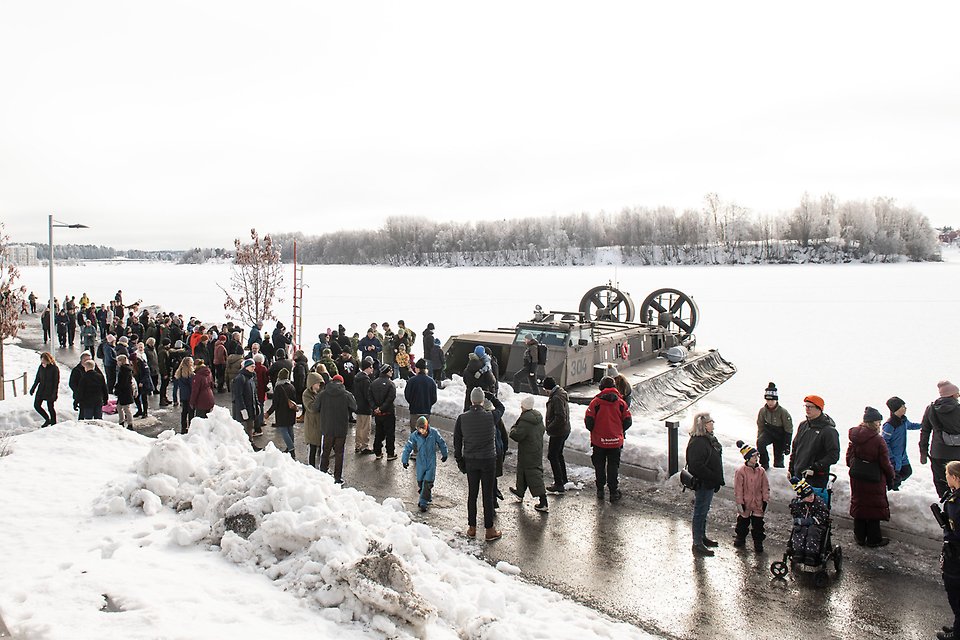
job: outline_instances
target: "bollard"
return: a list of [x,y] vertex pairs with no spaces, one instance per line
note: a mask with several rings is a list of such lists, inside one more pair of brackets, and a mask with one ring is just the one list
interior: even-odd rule
[[679,422],[675,421],[666,421],[666,425],[668,434],[668,478],[679,472],[678,450],[679,442]]

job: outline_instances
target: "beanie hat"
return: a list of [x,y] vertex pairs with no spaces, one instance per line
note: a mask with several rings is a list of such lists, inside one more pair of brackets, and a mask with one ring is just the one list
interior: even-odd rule
[[441,346],[441,343],[439,338],[435,338],[434,341],[434,345],[437,346]]
[[615,383],[612,377],[604,376],[600,381],[599,385],[599,389],[603,390],[614,387]]
[[435,330],[435,327],[433,323],[431,322],[427,325],[426,329],[431,331]]
[[284,367],[280,369],[277,376],[277,380],[289,380],[290,376],[290,370]]
[[333,382],[334,381],[338,381],[337,382],[343,383],[344,381],[343,377],[340,375],[338,374],[332,377]]
[[128,344],[129,340],[128,340],[127,336],[122,336],[118,339],[118,343],[123,344]]
[[494,411],[495,408],[493,404],[489,399],[485,398],[482,406],[484,410],[489,411]]
[[900,398],[895,396],[890,398],[886,401],[886,405],[892,414],[905,405],[905,401]]
[[172,343],[171,342],[169,338],[163,338],[161,342],[162,345],[164,346],[168,346]]
[[362,365],[362,369],[366,369],[370,367],[373,367],[374,363],[373,357],[367,356],[363,359]]
[[613,378],[619,375],[619,372],[614,364],[607,364],[605,375],[609,377]]
[[798,497],[802,499],[812,494],[813,493],[813,489],[806,480],[802,478],[795,477],[791,479],[791,483]]
[[392,375],[393,371],[393,370],[392,366],[388,364],[387,364],[382,365],[380,369],[380,373],[383,377],[384,376],[388,374]]
[[324,348],[322,351],[322,356],[326,357],[330,357],[332,354],[332,352],[330,348]]
[[803,402],[813,404],[819,408],[822,411],[824,407],[825,403],[821,397],[814,395],[809,395],[804,398]]
[[764,392],[764,399],[769,400],[778,400],[778,390],[774,382],[769,382]]
[[534,405],[534,399],[532,395],[528,395],[523,397],[521,401],[520,406],[522,410],[529,410],[533,409]]
[[255,365],[255,361],[252,359],[248,358],[244,360],[242,364],[242,368],[244,368]]
[[478,357],[481,357],[485,355],[485,351],[483,345],[479,345],[475,347],[474,352]]
[[218,340],[222,342],[226,342],[227,338],[228,337],[224,334],[220,334]]
[[314,372],[310,372],[307,376],[306,382],[308,388],[313,386],[314,384],[323,383],[323,377],[318,373]]
[[939,394],[941,398],[954,396],[955,395],[960,394],[960,388],[956,385],[948,381],[939,381],[938,384]]
[[470,398],[471,404],[476,405],[481,405],[484,400],[484,392],[482,388],[478,387],[474,387],[470,394]]
[[865,409],[863,419],[864,422],[875,422],[882,421],[883,417],[879,411],[873,407],[867,406]]
[[427,426],[429,429],[429,425],[428,420],[426,416],[419,416],[416,423],[416,428],[418,429],[422,426]]
[[553,378],[548,376],[543,379],[541,385],[545,390],[551,390],[557,386],[556,382]]
[[739,450],[745,461],[747,461],[752,457],[759,454],[757,449],[749,445],[745,444],[742,440],[739,440],[735,443]]
[[107,342],[111,343],[115,342],[116,338],[113,334],[107,334],[106,339]]
[[425,370],[426,368],[426,362],[423,358],[419,358],[415,363],[416,368],[419,370]]
[[181,340],[177,340],[174,344],[175,349],[179,349],[183,348],[183,341]]

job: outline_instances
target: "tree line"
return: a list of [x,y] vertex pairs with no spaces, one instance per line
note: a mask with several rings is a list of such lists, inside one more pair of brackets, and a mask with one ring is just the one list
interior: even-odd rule
[[615,247],[623,262],[649,264],[701,262],[765,262],[879,260],[905,259],[920,261],[939,259],[938,238],[927,217],[912,208],[900,206],[890,197],[840,202],[831,193],[817,198],[805,193],[794,211],[779,215],[756,215],[747,208],[708,193],[702,208],[679,211],[672,208],[626,208],[615,214],[605,212],[493,221],[462,222],[437,222],[415,217],[390,217],[380,229],[332,231],[315,237],[297,233],[271,234],[282,249],[282,259],[287,263],[293,259],[293,240],[297,241],[298,261],[305,264],[387,264],[410,265],[495,264],[591,264],[604,247]]

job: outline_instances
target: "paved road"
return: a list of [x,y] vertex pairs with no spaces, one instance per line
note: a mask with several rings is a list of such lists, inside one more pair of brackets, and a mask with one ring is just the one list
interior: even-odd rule
[[[882,550],[867,550],[856,547],[849,529],[837,527],[834,541],[843,545],[844,570],[821,589],[814,588],[808,575],[781,581],[772,578],[768,566],[784,549],[788,522],[781,512],[768,516],[767,554],[732,549],[732,505],[722,497],[714,503],[709,525],[722,544],[715,558],[693,559],[690,550],[690,494],[678,494],[672,482],[664,486],[632,478],[623,480],[624,499],[616,505],[596,500],[591,469],[572,468],[571,478],[584,480],[584,491],[551,498],[549,514],[534,511],[532,498],[520,503],[511,497],[502,503],[497,523],[504,533],[503,540],[490,544],[468,540],[460,534],[466,527],[466,482],[452,461],[439,467],[434,504],[429,512],[421,515],[416,508],[417,491],[413,468],[405,471],[399,463],[346,454],[345,483],[380,499],[396,495],[404,499],[414,520],[428,523],[452,543],[493,563],[503,560],[522,568],[522,578],[557,591],[614,617],[668,638],[772,638],[785,635],[797,639],[852,638],[931,638],[949,618],[949,608],[939,578],[935,545],[918,539],[912,544],[897,540]],[[138,423],[138,431],[151,436],[178,423],[178,409],[151,409],[151,419]],[[508,458],[506,476],[499,481],[503,493],[512,482],[512,458]],[[61,363],[77,362],[78,351],[57,352]],[[299,425],[296,434],[298,459],[307,460]],[[406,420],[399,420],[397,451],[405,440]],[[40,348],[29,331],[24,334],[25,346]],[[433,425],[449,430],[449,421],[435,419]],[[280,444],[280,439],[268,426],[267,437]],[[229,403],[227,393],[216,397],[220,405]]]

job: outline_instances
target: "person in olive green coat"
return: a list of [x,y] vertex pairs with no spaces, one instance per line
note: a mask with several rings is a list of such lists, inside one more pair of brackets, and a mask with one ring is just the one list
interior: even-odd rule
[[322,442],[321,423],[319,409],[314,408],[314,400],[324,386],[324,380],[321,374],[311,371],[307,376],[306,381],[307,387],[302,395],[302,402],[304,409],[304,440],[309,446],[309,465],[317,467],[317,455],[320,450]]
[[531,495],[540,499],[534,509],[544,512],[548,510],[545,485],[543,478],[543,442],[545,430],[544,420],[540,412],[534,409],[534,397],[528,395],[521,400],[521,414],[509,433],[510,438],[518,443],[517,460],[517,488],[510,487],[510,491],[522,500],[528,488]]

